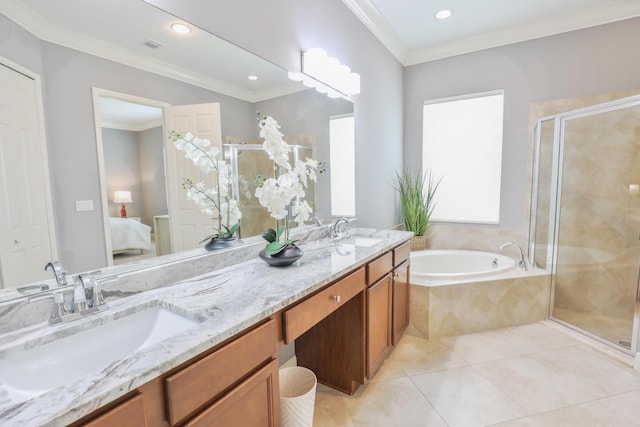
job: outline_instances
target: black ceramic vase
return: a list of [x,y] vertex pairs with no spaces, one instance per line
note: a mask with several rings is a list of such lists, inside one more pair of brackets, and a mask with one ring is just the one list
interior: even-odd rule
[[236,242],[236,237],[232,237],[230,238],[213,238],[203,247],[208,251],[212,251],[220,249],[226,248],[232,245],[235,240]]
[[272,255],[267,254],[264,249],[259,252],[259,257],[267,263],[272,266],[278,267],[287,266],[292,264],[298,260],[303,256],[303,250],[296,246],[288,246],[280,252],[276,254]]

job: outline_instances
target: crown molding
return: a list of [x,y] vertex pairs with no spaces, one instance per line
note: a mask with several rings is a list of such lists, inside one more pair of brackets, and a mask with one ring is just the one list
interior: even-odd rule
[[585,10],[582,14],[569,13],[558,15],[524,24],[460,39],[434,46],[410,51],[403,65],[408,66],[492,48],[592,27],[640,16],[640,3],[636,1],[623,1],[613,5],[593,7]]
[[46,21],[16,0],[3,0],[0,4],[0,12],[38,38],[42,40],[135,68],[186,83],[249,102],[254,103],[264,99],[268,99],[266,95],[223,82],[178,66],[151,58],[132,54],[126,50],[112,44],[56,26]]
[[404,64],[408,53],[408,49],[406,45],[370,0],[341,0],[351,11],[374,35],[389,51],[400,63]]
[[572,11],[523,24],[485,33],[463,38],[440,44],[417,49],[409,50],[392,28],[369,0],[342,0],[346,5],[360,20],[404,66],[409,66],[459,55],[530,40],[615,22],[640,16],[640,2],[636,0],[622,0],[604,5],[598,5],[586,8],[579,13]]

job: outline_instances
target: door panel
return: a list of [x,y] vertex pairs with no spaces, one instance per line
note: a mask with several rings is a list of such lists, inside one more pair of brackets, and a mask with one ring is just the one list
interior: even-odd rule
[[46,147],[41,136],[35,80],[0,64],[0,137],[0,275],[5,287],[13,287],[48,278],[49,274],[43,270],[46,263],[53,260],[55,254],[49,201],[50,191],[46,174],[47,168]]
[[[185,178],[189,178],[196,182],[204,182],[207,187],[214,187],[216,183],[215,173],[205,174],[184,156],[183,152],[177,150],[174,143],[167,138],[166,147],[168,207],[171,230],[171,243],[173,252],[177,252],[200,247],[200,241],[208,235],[212,234],[211,226],[215,223],[210,217],[204,214],[193,204],[187,198],[182,183]],[[220,119],[220,107],[218,103],[174,106],[166,109],[165,120],[165,127],[168,132],[172,130],[182,133],[190,132],[201,138],[208,139],[216,146],[222,149],[222,141]]]

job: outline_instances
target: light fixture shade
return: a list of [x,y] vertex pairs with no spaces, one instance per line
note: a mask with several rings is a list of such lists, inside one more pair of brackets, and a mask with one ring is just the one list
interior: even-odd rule
[[[319,91],[323,93],[328,93],[333,97],[337,97],[341,94],[348,96],[355,95],[360,93],[360,75],[352,72],[350,68],[342,64],[335,58],[329,57],[323,49],[315,48],[302,53],[302,79],[298,73],[290,73],[289,77],[293,80],[301,80],[307,86],[315,87]],[[304,76],[312,77],[307,82],[305,82]]]
[[131,192],[129,191],[115,191],[114,200],[115,203],[131,203],[132,201]]

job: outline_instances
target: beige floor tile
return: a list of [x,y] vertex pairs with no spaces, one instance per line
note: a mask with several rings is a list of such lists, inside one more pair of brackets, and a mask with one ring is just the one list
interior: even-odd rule
[[407,375],[416,375],[441,370],[464,366],[468,363],[455,353],[451,348],[440,340],[427,340],[411,336],[404,336],[387,360],[395,362],[405,371]]
[[532,417],[540,426],[549,427],[565,427],[574,426],[579,427],[583,426],[588,427],[632,427],[640,425],[640,422],[636,423],[612,411],[597,401],[586,403],[545,413],[536,415]]
[[458,355],[471,364],[481,363],[526,354],[530,349],[521,349],[514,345],[512,338],[513,332],[507,332],[507,329],[501,329],[492,331],[442,338],[442,342],[451,348]]
[[536,356],[540,359],[555,365],[565,378],[571,379],[584,390],[592,392],[594,396],[599,398],[611,395],[640,389],[640,372],[634,370],[630,367],[586,345],[582,344],[548,352],[543,352]]
[[316,393],[316,397],[313,424],[314,427],[355,427],[346,406],[343,395],[339,395],[336,391],[335,393],[328,388],[323,386],[319,386]]
[[609,409],[635,422],[640,426],[640,390],[630,392],[616,395],[599,400],[600,403]]
[[[557,409],[595,399],[600,396],[588,390],[584,390],[577,382],[573,375],[568,375],[556,365],[542,358],[536,357],[539,353],[533,355],[511,358],[479,364],[474,366],[485,378],[495,385],[517,403],[521,405],[529,414]],[[550,349],[549,354],[555,351]]]
[[480,373],[532,414],[538,412],[549,411],[604,397],[611,394],[637,389],[640,379],[640,375],[628,367],[581,344],[565,348],[545,351],[529,355],[474,365]]
[[387,358],[382,365],[378,371],[371,380],[373,382],[387,381],[389,380],[406,377],[407,375],[401,364],[398,360]]
[[409,378],[400,378],[387,381],[369,383],[363,390],[352,397],[348,397],[344,400],[356,427],[374,427],[378,426],[385,427],[395,426],[410,427],[414,426],[427,427],[448,427],[422,394]]
[[427,398],[434,408],[450,427],[462,427],[483,426],[522,417],[527,415],[523,409],[515,403],[505,394],[484,378],[471,366],[429,373],[410,378]]
[[[490,427],[544,427],[537,421],[532,417],[526,417],[502,423],[494,424]],[[567,427],[569,426],[564,426]]]

